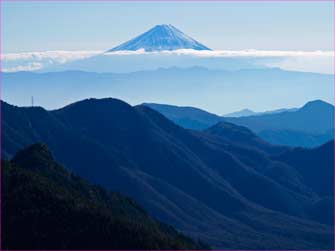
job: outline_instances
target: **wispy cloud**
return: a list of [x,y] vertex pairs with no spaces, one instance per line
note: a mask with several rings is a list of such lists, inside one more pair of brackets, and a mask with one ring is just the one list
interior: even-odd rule
[[10,72],[27,71],[34,71],[39,70],[43,68],[43,64],[35,62],[31,62],[33,63],[30,63],[23,65],[14,66],[3,70],[5,72]]
[[93,56],[103,52],[101,51],[46,51],[42,52],[32,52],[14,53],[10,53],[1,55],[1,60],[7,61],[20,60],[38,60],[51,59],[56,61],[60,63],[64,63],[73,60],[81,59]]
[[43,52],[32,52],[14,53],[10,53],[1,55],[2,71],[5,72],[28,71],[33,71],[42,69],[49,66],[67,63],[76,60],[87,58],[102,53],[102,51],[47,51]]

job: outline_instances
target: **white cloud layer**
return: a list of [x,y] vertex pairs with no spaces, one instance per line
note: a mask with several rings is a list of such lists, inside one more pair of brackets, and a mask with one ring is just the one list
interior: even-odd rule
[[142,49],[137,51],[120,51],[105,53],[102,51],[54,51],[36,52],[10,53],[1,55],[2,72],[31,71],[44,69],[51,66],[64,64],[73,61],[87,58],[98,55],[110,56],[153,55],[160,55],[164,56],[173,55],[182,55],[206,58],[253,58],[259,61],[261,65],[274,67],[279,67],[288,70],[293,70],[308,71],[324,73],[333,73],[334,52],[330,51],[279,51],[273,50],[269,51],[261,50],[243,50],[235,51],[229,50],[205,51],[200,51],[189,49],[183,49],[172,51],[147,52]]
[[5,72],[9,72],[26,71],[34,71],[39,70],[43,68],[43,64],[37,62],[33,62],[24,65],[20,65],[16,66],[6,69],[2,70]]
[[104,53],[104,55],[131,55],[150,54],[181,55],[190,55],[202,57],[292,57],[302,56],[313,57],[315,56],[320,57],[328,56],[330,57],[334,55],[332,51],[320,51],[322,50],[314,51],[279,51],[273,50],[269,51],[261,50],[253,50],[255,49],[233,51],[231,50],[216,50],[214,51],[204,50],[182,49],[171,51],[147,52],[142,49],[135,51],[119,51]]
[[44,52],[32,52],[14,53],[10,53],[1,55],[1,60],[7,61],[20,60],[38,60],[51,59],[56,61],[60,63],[65,63],[69,61],[74,60],[81,59],[89,57],[102,53],[102,51],[46,51]]
[[70,62],[76,60],[83,59],[100,54],[103,51],[47,51],[43,52],[34,52],[14,53],[10,53],[1,55],[2,72],[30,71],[33,71],[42,69],[49,66],[62,64]]

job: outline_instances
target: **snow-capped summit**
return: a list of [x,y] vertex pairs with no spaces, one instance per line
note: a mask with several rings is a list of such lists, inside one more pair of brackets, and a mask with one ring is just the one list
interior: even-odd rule
[[120,51],[124,51],[126,50],[131,51],[135,51],[140,49],[144,49],[146,51],[153,51],[174,50],[183,49],[206,50],[212,50],[190,37],[170,24],[163,24],[161,25],[157,25],[151,29],[144,33],[106,52]]

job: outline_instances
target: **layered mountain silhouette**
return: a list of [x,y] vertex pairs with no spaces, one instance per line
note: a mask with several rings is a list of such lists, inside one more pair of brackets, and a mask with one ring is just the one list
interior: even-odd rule
[[276,153],[286,152],[287,148],[285,147],[274,146],[265,141],[259,137],[254,133],[246,127],[240,126],[227,122],[220,122],[205,130],[206,133],[219,137],[224,140],[234,145],[239,145],[245,148],[250,148],[272,154],[278,154]]
[[[75,173],[93,182],[111,190],[121,192],[135,199],[153,216],[164,222],[172,225],[185,234],[208,243],[214,248],[239,249],[333,249],[333,237],[332,214],[323,214],[323,209],[332,210],[332,190],[320,191],[317,185],[310,186],[309,174],[304,172],[321,168],[328,173],[333,169],[333,155],[328,155],[334,143],[323,145],[325,151],[309,150],[316,155],[324,157],[324,161],[319,163],[309,161],[304,168],[297,168],[299,158],[291,148],[268,146],[247,129],[224,123],[223,130],[213,128],[207,132],[191,131],[178,126],[159,113],[145,106],[133,107],[119,100],[113,99],[90,99],[74,103],[59,110],[47,111],[39,107],[21,108],[2,102],[2,136],[2,158],[10,158],[19,150],[35,142],[44,142],[49,146],[57,160]],[[280,158],[286,154],[292,154],[292,162],[285,161]],[[323,176],[315,176],[315,184],[322,183]]]
[[[332,100],[333,76],[310,73],[284,71],[279,69],[259,69],[235,71],[211,70],[201,67],[187,67],[189,66],[156,69],[157,65],[153,66],[154,70],[120,74],[73,71],[40,73],[25,72],[7,73],[2,74],[2,84],[3,88],[2,95],[3,100],[21,106],[30,104],[30,97],[34,96],[35,104],[50,109],[59,108],[76,101],[91,97],[100,98],[111,96],[119,98],[135,104],[146,102],[170,104],[191,104],[196,107],[201,107],[210,110],[225,110],[233,105],[244,106],[246,98],[249,103],[257,103],[261,100],[268,100],[269,105],[280,103],[289,92],[295,92],[295,101],[302,104],[309,100],[321,99],[326,100]],[[132,64],[122,65],[126,62],[119,62],[109,70],[104,68],[100,71],[113,71],[121,66],[124,71],[131,71],[126,67],[133,64],[141,66],[145,59],[134,59]],[[276,98],[269,100],[269,94],[272,90],[276,92]],[[315,83],[319,83],[317,93],[315,89]],[[253,95],[249,95],[252,87]],[[96,66],[96,61],[91,63]],[[271,78],[271,83],[267,80]],[[192,95],[189,94],[192,89]]]
[[252,116],[257,114],[258,113],[251,110],[246,108],[247,109],[243,109],[239,111],[226,114],[223,116],[230,117],[239,117],[248,116]]
[[268,142],[271,142],[272,144],[281,145],[300,147],[306,147],[310,148],[319,146],[330,140],[334,138],[334,134],[333,129],[322,133],[312,133],[294,130],[285,130],[287,129],[279,130],[274,130],[270,129],[268,130],[264,130],[258,133],[258,137],[259,136]]
[[172,105],[163,104],[149,103],[143,103],[142,105],[149,107],[154,110],[158,111],[170,120],[179,125],[185,128],[199,130],[205,129],[223,120],[221,117],[217,115],[195,107],[176,106]]
[[310,133],[323,133],[333,129],[334,115],[334,106],[321,100],[316,100],[307,103],[301,108],[295,111],[291,112],[289,111],[276,114],[268,114],[260,116],[254,116],[235,118],[225,118],[225,120],[237,124],[245,126],[258,133],[263,130],[283,130],[283,129],[295,131],[300,131]]
[[[333,196],[333,190],[334,168],[324,168],[328,165],[325,163],[330,163],[333,161],[334,147],[333,142],[331,141],[317,148],[313,149],[295,148],[289,151],[283,153],[274,158],[290,165],[297,169],[303,176],[306,184],[319,194],[323,196]],[[318,168],[311,168],[311,166],[318,166]]]
[[111,193],[100,187],[91,184],[70,172],[55,162],[47,147],[42,144],[35,144],[18,152],[10,162],[6,161],[2,163],[2,217],[3,249],[19,250],[28,249],[32,250],[59,249],[173,249],[202,249],[206,248],[177,232],[171,227],[158,222],[151,218],[142,208],[129,198],[116,193]]
[[259,116],[254,116],[235,118],[225,118],[225,120],[236,124],[248,127],[264,139],[274,144],[278,144],[296,146],[314,147],[326,142],[329,140],[334,138],[334,106],[321,100],[316,100],[307,103],[302,107],[295,111],[286,111],[274,114],[266,114]]
[[203,130],[208,128],[221,121],[229,122],[249,128],[261,138],[270,143],[277,145],[315,147],[325,143],[333,138],[334,118],[334,107],[330,104],[320,100],[316,100],[307,103],[302,107],[298,109],[282,109],[261,113],[257,113],[250,116],[233,117],[219,116],[194,107],[185,107],[161,104],[145,103],[143,104],[159,112],[182,127],[197,130]]
[[172,25],[170,24],[163,24],[161,25],[157,25],[144,33],[106,52],[123,51],[134,51],[142,49],[146,51],[152,51],[175,50],[182,49],[205,50],[212,50],[182,32]]
[[239,111],[230,113],[223,115],[223,117],[240,117],[255,116],[269,114],[274,114],[279,113],[292,111],[296,111],[298,109],[296,108],[292,108],[288,109],[282,108],[284,109],[278,109],[270,111],[260,112],[255,112],[251,110],[246,108]]

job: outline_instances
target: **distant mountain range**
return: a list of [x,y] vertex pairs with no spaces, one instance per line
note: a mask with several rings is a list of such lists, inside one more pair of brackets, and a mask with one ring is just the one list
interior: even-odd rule
[[271,143],[276,144],[312,147],[323,144],[329,140],[334,138],[334,106],[320,100],[316,100],[307,103],[302,107],[295,111],[288,111],[272,114],[266,114],[259,116],[254,116],[235,118],[225,118],[225,120],[239,125],[246,126],[256,133],[261,137]]
[[270,129],[275,130],[283,130],[283,129],[296,131],[300,131],[308,133],[323,133],[333,129],[334,127],[334,106],[330,104],[320,100],[316,100],[307,103],[299,109],[293,112],[288,111],[279,113],[271,114],[267,114],[260,116],[252,116],[236,118],[225,118],[225,120],[237,124],[245,126],[257,133],[261,131]]
[[243,115],[240,117],[222,117],[194,107],[182,107],[169,105],[145,103],[143,104],[159,112],[182,127],[197,130],[203,130],[221,121],[225,121],[244,126],[250,129],[259,136],[270,143],[278,145],[314,147],[322,144],[334,138],[333,134],[334,122],[334,107],[330,104],[319,100],[306,103],[302,108],[282,109],[260,113],[248,112],[252,116],[242,116],[247,114],[235,113],[234,116]]
[[157,25],[146,32],[106,52],[123,51],[134,51],[142,49],[146,51],[151,51],[174,50],[182,49],[205,50],[212,50],[182,32],[172,25],[170,24],[163,24],[161,25]]
[[19,151],[12,160],[2,162],[2,214],[5,232],[2,245],[3,249],[20,250],[28,249],[32,250],[83,249],[202,249],[206,248],[179,233],[171,227],[154,220],[138,205],[133,200],[118,193],[111,193],[100,187],[91,184],[72,173],[55,162],[46,145],[40,144],[34,144],[26,149]]
[[253,111],[249,109],[242,109],[242,110],[226,114],[223,116],[230,117],[237,117],[250,116],[258,114],[258,113]]
[[[248,129],[229,123],[220,123],[205,131],[191,131],[178,126],[159,113],[145,106],[133,107],[119,100],[113,99],[91,99],[78,102],[57,110],[47,111],[39,107],[16,107],[2,102],[2,158],[10,158],[19,150],[35,142],[45,142],[50,148],[57,160],[75,173],[93,182],[113,191],[118,191],[135,199],[154,217],[173,226],[187,235],[210,244],[213,248],[226,249],[333,249],[333,178],[334,144],[330,142],[316,149],[302,150],[273,146],[260,139]],[[325,181],[330,182],[329,186],[319,187]]]
[[282,108],[284,109],[279,109],[271,111],[259,112],[255,112],[249,109],[243,109],[239,111],[230,113],[223,115],[223,117],[240,117],[255,116],[259,115],[272,114],[284,112],[295,111],[298,109],[296,108],[292,108],[288,109]]
[[[232,71],[212,70],[200,67],[184,68],[175,68],[170,68],[121,74],[68,71],[62,72],[34,73],[28,72],[2,73],[2,99],[10,103],[22,106],[30,105],[31,96],[34,96],[35,104],[50,109],[58,108],[76,101],[91,97],[100,98],[112,96],[126,101],[132,104],[139,104],[145,102],[171,104],[185,104],[222,114],[237,107],[244,107],[250,104],[260,104],[260,99],[267,108],[283,104],[291,106],[305,103],[311,100],[320,99],[330,102],[333,98],[333,75],[283,71],[279,69],[260,69]],[[291,92],[295,94],[293,98],[286,96]],[[276,92],[274,97],[268,93]]]
[[279,109],[271,111],[261,112],[255,112],[249,109],[245,109],[235,112],[226,114],[222,116],[217,115],[195,107],[179,106],[164,104],[148,103],[141,104],[147,106],[161,113],[165,116],[179,125],[183,126],[184,128],[200,130],[205,129],[223,120],[222,117],[228,117],[232,118],[237,117],[241,117],[254,116],[279,113],[289,111],[294,111],[298,110],[297,108],[285,109]]
[[[253,57],[249,58],[233,57],[216,57],[196,56],[195,53],[205,53],[205,51],[201,51],[188,49],[183,51],[162,51],[158,52],[130,51],[118,51],[101,53],[91,57],[60,64],[53,65],[34,72],[48,72],[71,71],[82,71],[102,73],[127,73],[139,71],[149,71],[156,70],[160,68],[166,68],[177,67],[181,68],[204,67],[213,70],[226,70],[231,71],[245,69],[263,69],[268,68],[259,62],[260,60]],[[12,67],[8,63],[6,67]],[[48,65],[47,61],[42,63]]]

